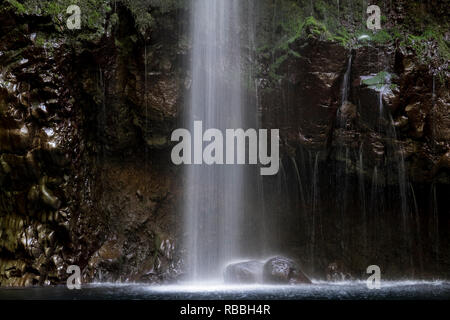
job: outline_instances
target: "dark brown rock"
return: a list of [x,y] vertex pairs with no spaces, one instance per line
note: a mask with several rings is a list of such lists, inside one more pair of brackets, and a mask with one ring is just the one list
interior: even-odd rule
[[263,271],[263,283],[288,284],[310,284],[311,280],[304,274],[297,263],[290,259],[283,257],[275,257],[270,259],[264,264]]

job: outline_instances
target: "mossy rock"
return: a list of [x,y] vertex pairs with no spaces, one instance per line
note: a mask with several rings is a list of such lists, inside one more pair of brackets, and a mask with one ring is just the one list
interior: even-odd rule
[[306,38],[316,38],[327,39],[331,38],[331,35],[326,26],[321,22],[317,21],[314,17],[311,16],[306,19],[301,27],[301,34]]
[[376,86],[389,84],[392,77],[393,76],[389,73],[385,71],[382,71],[372,77],[369,77],[362,79],[362,83],[367,86]]

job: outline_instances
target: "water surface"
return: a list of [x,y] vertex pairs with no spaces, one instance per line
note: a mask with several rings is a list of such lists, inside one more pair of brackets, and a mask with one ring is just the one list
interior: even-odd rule
[[253,300],[393,300],[450,300],[450,282],[444,281],[427,282],[423,281],[402,281],[400,282],[383,282],[379,290],[369,290],[365,282],[347,282],[339,283],[315,282],[311,285],[283,286],[254,285],[250,286],[210,285],[177,285],[161,286],[137,284],[93,284],[83,286],[81,290],[68,290],[65,286],[20,288],[0,288],[0,300],[37,300],[167,300],[240,300],[244,299]]

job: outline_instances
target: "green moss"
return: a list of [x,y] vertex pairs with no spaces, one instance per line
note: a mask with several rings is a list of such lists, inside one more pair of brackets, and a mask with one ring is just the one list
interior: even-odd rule
[[390,89],[393,90],[397,89],[398,87],[398,85],[396,84],[390,84]]
[[373,77],[362,80],[362,83],[368,86],[375,86],[388,84],[390,82],[391,74],[385,71],[381,71],[383,72],[380,72],[374,76]]
[[26,9],[22,4],[15,0],[6,0],[6,1],[16,12],[20,14],[24,14],[26,11]]
[[305,20],[301,27],[300,34],[305,38],[314,38],[329,39],[331,36],[324,23],[317,21],[314,17],[310,16]]
[[[412,48],[419,59],[423,64],[432,65],[440,64],[442,65],[450,59],[450,51],[448,41],[445,40],[445,30],[438,26],[434,25],[430,25],[425,29],[423,33],[418,35],[410,34],[406,35],[401,41],[401,45],[406,48]],[[437,57],[430,54],[430,50],[435,50],[431,47],[437,44],[436,49]],[[442,74],[447,70],[441,70]]]
[[[12,10],[21,15],[32,15],[47,16],[52,19],[52,26],[59,35],[70,40],[74,38],[97,38],[103,33],[106,16],[109,6],[109,1],[105,0],[24,0],[20,2],[13,0],[7,0]],[[66,19],[70,16],[66,11],[69,6],[74,4],[79,6],[81,10],[81,20],[82,30],[72,31],[66,29]]]
[[352,39],[352,35],[345,29],[343,28],[339,30],[338,30],[336,34],[329,37],[329,40],[340,43],[343,46],[347,46],[351,40]]
[[380,30],[376,32],[371,36],[372,41],[379,44],[386,44],[393,41],[393,39],[389,32],[385,30]]
[[43,47],[44,47],[46,40],[44,36],[42,34],[38,33],[36,37],[35,44],[37,46],[42,48]]
[[[0,6],[0,8],[12,10],[21,15],[34,15],[47,16],[52,19],[52,24],[59,36],[70,42],[99,40],[104,35],[107,30],[111,31],[110,27],[119,24],[119,16],[115,9],[120,5],[126,8],[130,11],[134,18],[136,29],[142,34],[151,29],[155,23],[155,19],[154,15],[160,15],[185,5],[185,0],[25,0],[21,1],[13,0],[7,0],[8,7]],[[67,30],[66,24],[66,20],[69,16],[66,11],[70,5],[78,5],[81,10],[81,30]],[[104,28],[108,25],[108,29]]]

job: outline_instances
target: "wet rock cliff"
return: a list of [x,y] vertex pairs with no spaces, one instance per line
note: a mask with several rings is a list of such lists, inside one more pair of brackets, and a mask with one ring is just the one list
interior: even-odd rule
[[[170,136],[173,129],[182,126],[183,101],[191,86],[185,64],[189,55],[188,24],[184,6],[138,6],[141,2],[117,1],[116,6],[98,8],[103,21],[99,25],[89,20],[81,31],[70,31],[47,12],[32,13],[8,0],[0,9],[0,286],[15,286],[64,283],[68,265],[80,265],[84,281],[174,281],[184,273],[181,255],[182,219],[176,205],[181,194],[182,174],[170,161]],[[416,1],[383,2],[384,23],[392,32],[369,33],[357,30],[363,8],[344,6],[334,11],[333,1],[303,1],[258,1],[261,11],[271,14],[269,20],[258,17],[258,31],[264,39],[253,47],[245,47],[256,81],[251,86],[262,127],[281,129],[281,169],[277,176],[264,178],[262,204],[271,232],[269,248],[300,260],[308,275],[325,278],[328,265],[338,266],[355,277],[364,276],[368,265],[378,264],[387,277],[450,277],[448,196],[450,192],[450,103],[448,85],[448,55],[441,50],[448,48],[448,33],[435,32],[418,37],[421,30],[408,29],[412,36],[405,42],[391,30],[402,24],[415,25],[410,20],[425,12],[431,21],[448,21],[441,1],[430,1],[417,5]],[[328,29],[334,23],[349,31]]]
[[177,219],[174,200],[179,192],[177,171],[170,166],[169,140],[179,113],[184,86],[184,77],[180,66],[186,50],[178,37],[176,9],[166,11],[162,21],[155,11],[153,26],[142,33],[136,26],[134,13],[127,6],[118,4],[108,19],[101,36],[91,36],[94,30],[75,32],[56,26],[50,15],[21,13],[10,6],[3,6],[0,17],[0,213],[0,286],[13,286],[60,283],[68,277],[66,270],[69,265],[80,265],[84,281],[165,281],[180,273],[176,250]]
[[[329,25],[309,16],[301,26],[299,32],[289,33],[290,27],[280,26],[275,38],[277,44],[261,50],[258,57],[260,65],[256,91],[263,127],[280,128],[283,159],[280,177],[264,179],[265,202],[281,243],[289,242],[296,253],[291,253],[302,258],[310,274],[324,276],[328,265],[336,263],[347,268],[356,276],[364,276],[367,265],[378,264],[388,277],[448,277],[449,256],[448,251],[448,196],[450,189],[450,180],[448,162],[449,151],[450,105],[448,86],[448,44],[441,44],[439,39],[448,41],[448,34],[443,33],[421,38],[408,35],[406,42],[403,35],[392,36],[389,31],[367,32],[355,31],[350,38],[340,30],[328,30]],[[431,3],[419,6],[400,2],[395,5],[383,4],[387,28],[409,25],[406,17],[414,15],[420,20],[421,13],[434,14],[435,19],[440,16]],[[343,22],[351,30],[357,15],[352,8],[342,7],[347,17]],[[312,11],[320,18],[321,8],[317,3]],[[282,246],[274,243],[273,248]]]

